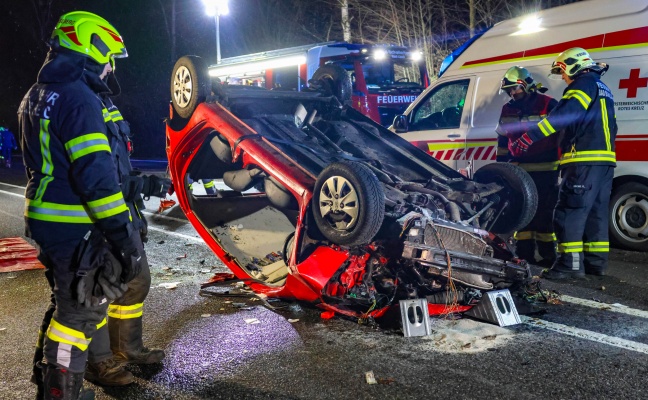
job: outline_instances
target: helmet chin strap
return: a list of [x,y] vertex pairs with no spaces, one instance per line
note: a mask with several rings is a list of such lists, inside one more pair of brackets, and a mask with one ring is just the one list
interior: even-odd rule
[[115,97],[121,94],[121,88],[114,72],[110,72],[112,73],[108,73],[104,80],[108,87],[111,91],[112,95],[110,96]]

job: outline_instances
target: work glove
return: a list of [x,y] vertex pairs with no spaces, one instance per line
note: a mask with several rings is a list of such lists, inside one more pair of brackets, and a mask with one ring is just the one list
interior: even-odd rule
[[126,285],[118,281],[121,273],[121,267],[110,251],[108,246],[100,232],[91,229],[84,237],[77,248],[75,260],[76,275],[73,284],[73,290],[75,290],[78,303],[86,307],[95,307],[105,302],[122,296],[127,289]]
[[127,227],[112,231],[108,231],[104,233],[113,250],[113,253],[117,258],[121,266],[121,275],[120,273],[121,282],[128,283],[137,276],[141,272],[143,260],[143,256],[136,245],[131,236],[132,229],[129,224]]
[[144,216],[145,215],[141,215],[142,226],[140,229],[140,236],[143,244],[148,242],[148,222]]
[[77,277],[76,284],[77,302],[83,306],[88,307],[96,307],[105,302],[110,302],[124,295],[128,288],[128,286],[120,281],[121,267],[118,261],[107,251],[100,267],[89,271],[78,270],[76,275]]
[[532,139],[525,132],[521,137],[514,141],[509,141],[508,149],[512,156],[516,157],[520,157],[526,154],[529,148],[533,143]]
[[142,176],[144,183],[142,189],[142,194],[146,200],[152,196],[164,198],[168,192],[171,185],[171,180],[167,178],[159,177],[154,175]]

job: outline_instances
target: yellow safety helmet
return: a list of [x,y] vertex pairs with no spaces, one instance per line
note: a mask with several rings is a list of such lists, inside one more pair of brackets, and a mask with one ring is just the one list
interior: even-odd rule
[[72,11],[61,16],[52,34],[52,42],[63,48],[79,53],[88,57],[102,65],[110,62],[114,64],[113,58],[122,58],[128,56],[126,48],[120,35],[114,27],[107,21],[103,18],[93,13],[81,11]]
[[535,86],[533,77],[526,68],[515,66],[508,69],[504,75],[500,87],[503,92],[508,88],[515,88],[519,86],[523,88],[525,92],[529,93],[534,86]]
[[564,51],[558,55],[556,59],[552,64],[550,73],[553,75],[559,75],[564,71],[567,76],[573,77],[583,70],[598,66],[597,63],[592,59],[587,51],[583,48],[575,47]]

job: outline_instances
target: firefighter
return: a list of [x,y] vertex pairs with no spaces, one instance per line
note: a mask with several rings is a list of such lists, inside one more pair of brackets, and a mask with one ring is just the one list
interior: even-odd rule
[[14,137],[13,133],[8,129],[4,127],[0,127],[0,159],[3,159],[5,168],[11,168],[12,162],[12,151],[17,150],[17,144]]
[[[91,13],[76,11],[62,15],[50,38],[50,50],[34,84],[23,98],[18,113],[24,164],[27,174],[25,219],[27,235],[39,245],[39,259],[46,267],[45,274],[52,290],[51,301],[42,323],[36,350],[33,380],[38,386],[37,398],[56,399],[93,398],[94,393],[81,390],[90,346],[97,346],[97,353],[111,361],[109,342],[94,334],[107,323],[106,316],[109,302],[123,294],[129,282],[141,272],[143,256],[138,232],[133,229],[130,213],[118,184],[116,170],[112,159],[98,91],[104,86],[100,76],[108,70],[111,58],[127,56],[126,48],[117,30],[104,19]],[[110,372],[121,373],[125,379],[131,374],[112,362]]]
[[551,76],[560,76],[567,86],[560,101],[550,114],[509,146],[511,153],[516,157],[528,152],[533,143],[550,138],[559,131],[564,130],[560,143],[561,153],[559,164],[561,176],[559,199],[554,212],[554,227],[558,244],[558,257],[551,269],[544,271],[543,276],[549,279],[583,278],[585,274],[605,275],[609,252],[608,229],[608,207],[616,163],[615,140],[617,129],[612,91],[599,79],[609,69],[605,63],[596,63],[583,48],[571,48],[558,55],[551,68]]
[[[115,63],[112,59],[107,73],[103,79],[106,85],[100,93],[103,104],[103,114],[107,127],[108,139],[114,164],[117,169],[116,173],[126,204],[129,209],[134,230],[139,232],[141,240],[135,241],[142,258],[142,267],[140,272],[129,284],[126,293],[112,302],[108,307],[108,324],[101,327],[95,335],[101,335],[104,341],[109,337],[110,347],[114,361],[106,359],[105,348],[89,347],[89,362],[86,369],[85,379],[99,385],[110,386],[120,386],[130,384],[133,380],[132,374],[125,375],[119,369],[124,364],[150,364],[160,362],[165,355],[162,349],[150,349],[144,346],[142,338],[142,320],[144,301],[149,292],[151,280],[149,267],[142,243],[147,241],[147,223],[142,213],[145,206],[141,195],[149,196],[165,197],[170,185],[170,180],[152,175],[139,176],[134,172],[129,158],[132,150],[131,133],[129,125],[113,102],[110,96],[120,95],[120,87],[114,74]],[[106,363],[120,365],[117,369],[106,368]],[[93,362],[93,360],[107,360],[102,362]],[[95,355],[95,350],[101,353]]]
[[[500,90],[506,92],[512,99],[502,107],[499,124],[496,130],[498,136],[497,162],[513,162],[528,172],[537,188],[540,200],[536,213],[528,225],[515,233],[517,256],[532,263],[550,267],[556,259],[555,240],[552,223],[554,207],[557,201],[558,191],[558,135],[534,144],[525,154],[519,157],[513,157],[508,150],[508,144],[517,139],[528,130],[530,125],[539,121],[546,116],[559,102],[543,93],[548,89],[535,82],[533,76],[524,68],[515,66],[508,69],[503,77]],[[535,258],[536,248],[541,260]]]

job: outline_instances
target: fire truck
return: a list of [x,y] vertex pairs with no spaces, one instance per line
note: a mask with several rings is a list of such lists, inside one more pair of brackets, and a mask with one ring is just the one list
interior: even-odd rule
[[307,87],[309,80],[321,78],[323,73],[336,82],[344,82],[343,74],[348,74],[352,84],[346,99],[353,107],[376,122],[386,126],[390,125],[396,115],[402,114],[409,105],[430,84],[421,52],[403,46],[385,45],[354,44],[343,42],[327,42],[322,43],[263,52],[222,59],[220,63],[209,67],[209,75],[229,85],[235,84],[261,87],[270,90],[281,90],[300,91]]

